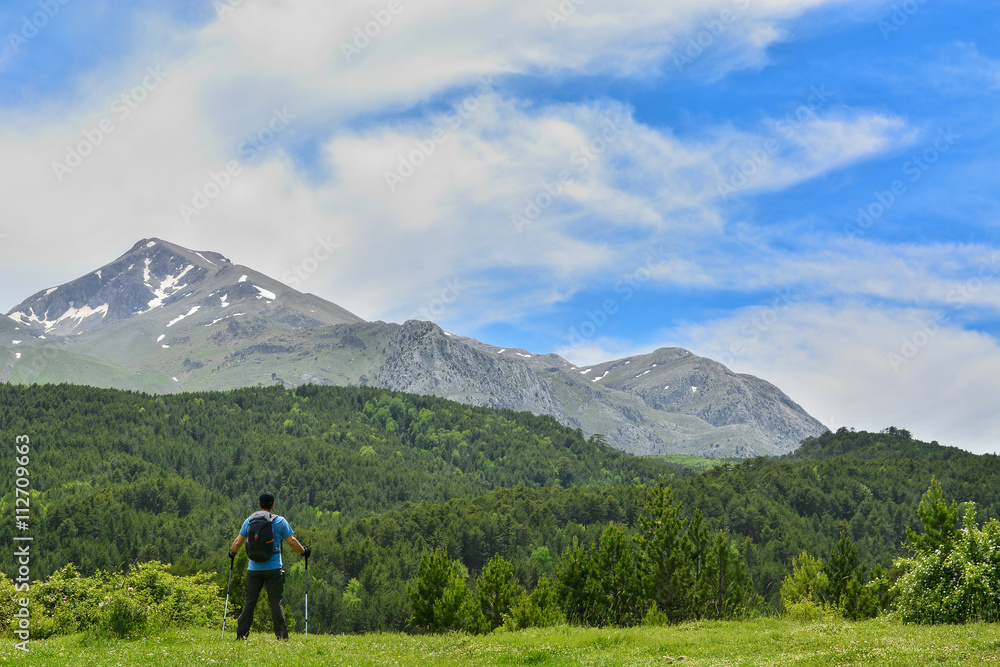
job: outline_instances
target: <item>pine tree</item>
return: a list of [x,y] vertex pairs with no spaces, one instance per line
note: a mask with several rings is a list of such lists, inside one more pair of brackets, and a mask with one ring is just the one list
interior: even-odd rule
[[635,555],[631,542],[619,524],[611,524],[603,532],[599,542],[591,553],[586,591],[592,604],[587,622],[599,626],[612,625],[622,627],[638,623],[645,611],[645,601]]
[[481,631],[487,633],[499,627],[503,624],[505,616],[509,614],[512,607],[517,589],[513,565],[499,554],[495,554],[483,570],[477,582],[475,599],[485,624]]
[[425,551],[421,556],[416,577],[407,582],[407,590],[412,610],[409,622],[412,626],[434,632],[452,629],[461,624],[460,612],[467,593],[467,586],[457,563],[449,559],[445,550],[438,548],[429,553]]
[[845,532],[841,532],[840,538],[832,550],[830,556],[823,569],[828,581],[826,591],[824,595],[825,600],[834,605],[839,605],[850,581],[855,577],[863,585],[865,580],[865,569],[862,565],[859,558],[857,548]]
[[706,571],[708,555],[713,541],[704,523],[704,519],[700,510],[696,509],[687,529],[688,557],[691,567],[691,578],[694,585],[692,600],[692,604],[696,614],[701,614],[709,602],[709,595],[707,589]]
[[681,504],[674,504],[672,489],[661,476],[656,486],[648,492],[645,513],[639,517],[639,524],[643,532],[636,540],[640,554],[644,583],[648,600],[656,603],[658,609],[674,623],[690,615],[693,600],[692,591],[694,585],[691,563],[688,556],[691,550],[689,538],[686,533],[686,522],[680,515]]
[[816,605],[823,605],[823,593],[828,589],[828,579],[823,570],[824,564],[822,558],[813,558],[804,550],[797,559],[793,557],[793,572],[785,578],[780,591],[781,602],[787,611],[793,606],[804,602]]
[[918,508],[918,515],[924,527],[924,534],[918,534],[907,527],[907,536],[910,541],[911,548],[918,554],[930,553],[938,550],[944,555],[950,553],[954,546],[957,527],[958,505],[954,500],[950,506],[944,500],[942,487],[932,475],[930,486],[922,498]]
[[589,570],[589,557],[579,543],[578,539],[574,535],[570,546],[563,555],[558,575],[559,586],[561,591],[562,607],[568,620],[572,623],[578,623],[582,624],[587,622],[591,605],[589,595],[587,591],[587,582]]
[[532,627],[546,627],[566,622],[566,617],[561,608],[557,591],[557,586],[546,576],[542,576],[532,593],[522,592],[513,607],[505,626],[511,630],[519,630]]
[[704,586],[706,607],[709,616],[715,619],[732,618],[744,610],[754,595],[753,586],[743,559],[721,529],[716,535],[707,555],[704,573]]

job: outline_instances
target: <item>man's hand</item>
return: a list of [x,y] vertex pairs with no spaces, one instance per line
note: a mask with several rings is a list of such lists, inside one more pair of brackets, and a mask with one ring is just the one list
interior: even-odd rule
[[307,559],[308,559],[311,553],[311,549],[309,546],[303,545],[303,556]]
[[229,550],[228,554],[231,561],[235,558],[236,554],[231,550]]

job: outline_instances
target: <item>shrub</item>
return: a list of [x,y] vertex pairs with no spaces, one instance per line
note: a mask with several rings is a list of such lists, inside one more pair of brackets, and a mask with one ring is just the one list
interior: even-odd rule
[[878,616],[880,610],[877,597],[874,592],[875,586],[863,584],[858,575],[854,574],[847,583],[839,599],[839,607],[842,615],[847,619],[856,621],[871,618]]
[[160,627],[179,625],[210,626],[221,620],[223,603],[213,582],[214,573],[201,573],[184,577],[172,576],[167,570],[167,566],[155,560],[139,565],[122,578],[116,581],[125,589],[148,598],[153,618]]
[[8,634],[12,627],[12,622],[14,618],[14,614],[17,609],[17,599],[25,596],[17,592],[13,583],[4,576],[0,576],[0,633]]
[[1000,523],[993,519],[980,529],[975,522],[975,505],[966,502],[963,528],[952,534],[945,532],[946,543],[931,551],[926,540],[918,544],[916,558],[896,560],[896,565],[905,571],[892,589],[897,596],[896,609],[903,621],[930,624],[1000,620]]
[[671,620],[669,616],[663,612],[659,610],[655,602],[654,602],[644,617],[641,624],[645,627],[657,627],[666,626],[671,624]]
[[107,584],[107,575],[100,571],[87,578],[82,577],[72,564],[68,564],[52,574],[47,581],[32,584],[30,592],[33,607],[34,629],[33,635],[42,638],[55,634],[67,634],[88,629],[101,623],[102,608]]
[[786,615],[790,618],[801,621],[832,621],[838,617],[837,611],[833,608],[825,604],[814,601],[810,599],[802,599],[796,602],[783,602]]
[[13,586],[5,578],[0,595],[0,608],[4,609],[18,597],[29,597],[32,603],[32,637],[41,639],[54,635],[84,631],[121,638],[139,636],[150,630],[177,625],[213,625],[221,621],[223,602],[213,581],[214,573],[204,573],[183,577],[171,575],[166,566],[157,561],[151,561],[137,566],[127,573],[110,574],[100,571],[89,577],[82,577],[71,563],[53,573],[45,582],[32,583],[29,593],[16,593]]
[[145,632],[149,619],[151,606],[146,595],[137,595],[130,591],[123,591],[119,590],[107,596],[103,608],[102,623],[98,629],[99,633],[109,635],[116,638],[131,638],[141,636]]

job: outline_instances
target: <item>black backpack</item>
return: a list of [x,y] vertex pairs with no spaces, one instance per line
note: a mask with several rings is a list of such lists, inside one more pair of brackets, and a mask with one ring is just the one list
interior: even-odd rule
[[274,515],[268,511],[262,510],[251,515],[249,519],[247,542],[247,553],[249,558],[254,561],[263,563],[268,561],[276,554],[273,526]]

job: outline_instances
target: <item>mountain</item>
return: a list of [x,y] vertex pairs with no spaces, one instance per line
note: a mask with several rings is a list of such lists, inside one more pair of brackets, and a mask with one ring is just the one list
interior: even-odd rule
[[333,303],[296,290],[214,252],[198,252],[155,238],[141,240],[118,259],[69,283],[38,292],[13,308],[0,323],[0,381],[25,384],[63,382],[164,393],[284,384],[370,385],[414,393],[435,395],[467,403],[547,414],[588,434],[601,433],[616,447],[638,454],[677,453],[745,457],[787,453],[804,438],[821,434],[827,429],[773,385],[754,376],[737,374],[716,362],[674,347],[580,369],[557,355],[501,348],[446,332],[433,323],[412,320],[402,324],[365,321]]
[[[360,318],[333,304],[309,294],[301,294],[266,276],[241,265],[235,265],[220,253],[191,251],[159,239],[148,239],[140,241],[121,257],[91,273],[61,286],[48,289],[31,296],[8,313],[8,317],[35,330],[43,330],[45,335],[67,338],[96,328],[146,315],[143,321],[163,324],[167,328],[201,311],[202,318],[209,312],[228,317],[235,311],[226,310],[237,303],[238,309],[257,316],[265,311],[280,321],[303,326],[360,322]],[[273,308],[267,308],[277,300],[276,289],[283,297]]]

